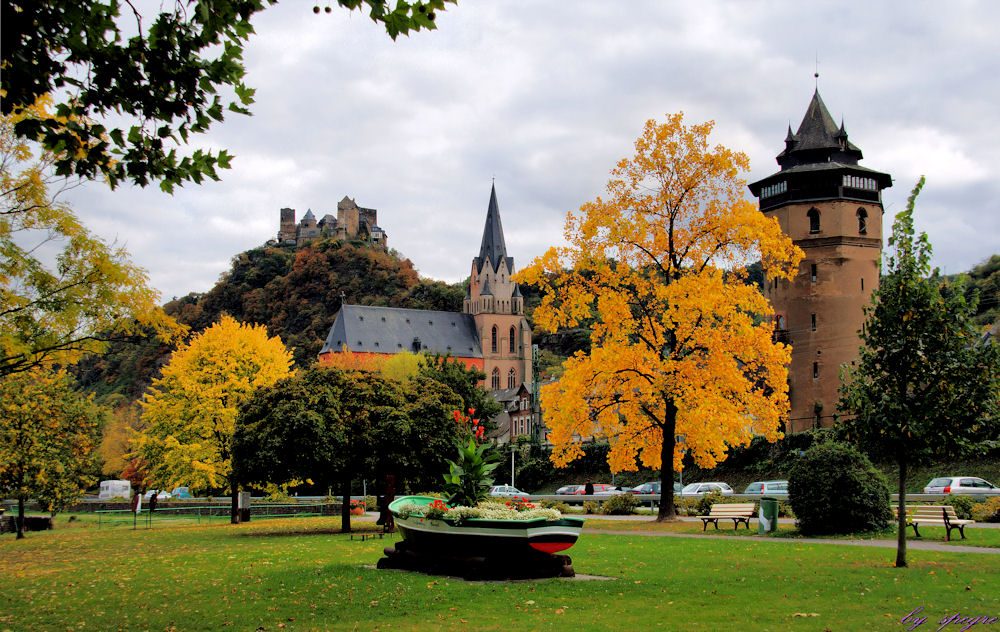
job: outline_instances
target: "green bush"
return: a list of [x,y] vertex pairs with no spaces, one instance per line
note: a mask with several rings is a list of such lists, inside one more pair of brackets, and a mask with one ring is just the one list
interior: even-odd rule
[[608,500],[604,501],[602,508],[602,512],[606,515],[629,515],[634,514],[639,501],[630,493],[612,495]]
[[830,442],[813,446],[801,456],[789,474],[789,502],[796,517],[799,530],[805,535],[830,534],[845,534],[886,529],[893,517],[889,502],[889,489],[884,477],[865,456],[852,446],[842,443]]
[[981,522],[1000,522],[1000,496],[992,496],[989,500],[973,505],[971,509],[971,513],[972,519]]
[[793,518],[795,517],[794,513],[791,508],[790,504],[786,501],[779,501],[779,505],[778,514],[779,517],[788,517]]
[[570,512],[570,506],[566,503],[562,501],[557,501],[546,499],[544,499],[539,502],[539,505],[543,508],[550,508],[555,509],[561,513],[565,514]]
[[723,502],[723,496],[721,492],[716,490],[703,495],[695,502],[696,515],[708,515],[711,509],[712,505]]
[[959,495],[951,498],[945,503],[953,507],[959,519],[971,519],[972,515],[971,511],[973,506],[982,500],[977,500],[968,495]]
[[595,514],[599,512],[599,504],[595,501],[587,501],[583,503],[583,514]]

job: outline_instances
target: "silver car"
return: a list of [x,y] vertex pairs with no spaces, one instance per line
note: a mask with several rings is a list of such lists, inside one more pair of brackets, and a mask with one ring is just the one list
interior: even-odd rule
[[723,482],[705,482],[703,483],[693,483],[684,487],[680,494],[683,497],[701,496],[718,490],[722,495],[731,495],[735,492],[729,485]]
[[788,496],[788,480],[774,480],[768,481],[754,482],[749,485],[744,492],[745,494],[780,496]]
[[950,476],[948,477],[941,477],[933,479],[923,490],[923,494],[1000,494],[1000,488],[981,478],[975,477],[971,477]]

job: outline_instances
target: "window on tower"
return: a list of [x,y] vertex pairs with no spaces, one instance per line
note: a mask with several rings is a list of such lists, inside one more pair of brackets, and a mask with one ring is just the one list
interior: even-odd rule
[[491,336],[491,349],[492,353],[498,353],[498,331],[496,326],[493,326]]
[[492,372],[491,379],[491,386],[492,390],[500,390],[500,372],[499,368],[494,368]]
[[817,283],[817,264],[811,264],[811,282],[815,283],[816,281]]
[[511,368],[508,373],[507,384],[507,388],[511,389],[515,387],[516,383],[516,374],[515,369]]
[[811,317],[811,327],[812,331],[816,331],[817,327],[816,314],[812,312]]
[[859,234],[863,235],[867,234],[867,224],[868,216],[867,211],[863,208],[859,208],[857,212],[858,228]]
[[509,345],[509,354],[515,354],[516,334],[515,329],[513,326],[510,328]]
[[809,233],[820,233],[820,213],[816,208],[812,208],[807,212],[807,216],[809,220]]

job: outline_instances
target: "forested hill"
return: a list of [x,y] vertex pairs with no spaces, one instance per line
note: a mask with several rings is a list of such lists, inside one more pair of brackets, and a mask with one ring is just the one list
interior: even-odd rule
[[[451,311],[461,311],[466,289],[460,284],[452,285],[420,278],[411,261],[368,244],[321,240],[298,248],[283,246],[257,248],[234,256],[231,267],[209,292],[174,299],[164,305],[166,312],[190,327],[193,333],[203,331],[225,313],[243,322],[266,325],[271,335],[278,335],[292,351],[296,366],[303,367],[314,362],[341,305],[341,294],[351,304],[388,306]],[[172,349],[151,340],[140,344],[117,344],[104,354],[87,359],[78,366],[78,376],[84,387],[112,400],[129,400],[140,397]]]

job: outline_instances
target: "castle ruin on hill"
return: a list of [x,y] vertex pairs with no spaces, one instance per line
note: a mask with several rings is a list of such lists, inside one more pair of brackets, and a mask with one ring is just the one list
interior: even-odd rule
[[377,225],[377,210],[358,206],[353,199],[346,196],[337,204],[337,216],[326,214],[318,220],[310,208],[298,223],[296,223],[296,210],[291,208],[282,208],[280,212],[279,229],[277,235],[277,243],[289,245],[301,245],[320,238],[332,238],[344,241],[360,239],[386,247],[387,233]]

